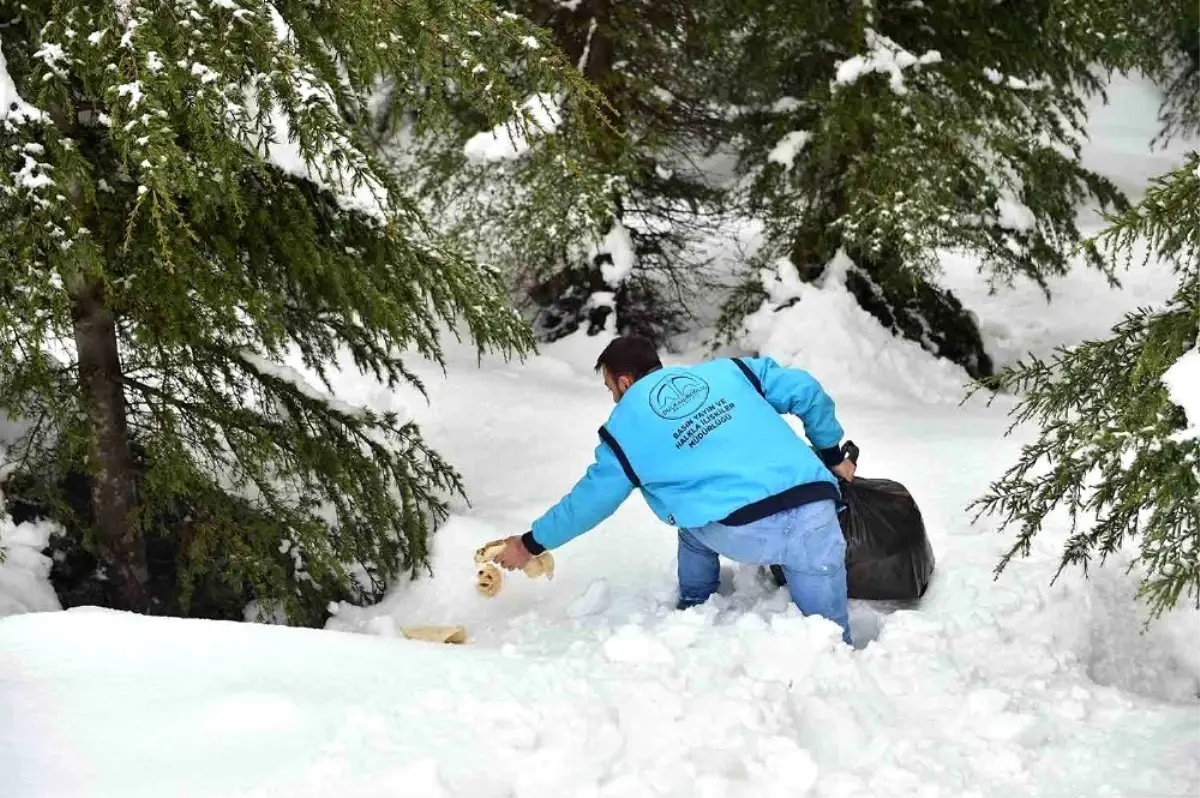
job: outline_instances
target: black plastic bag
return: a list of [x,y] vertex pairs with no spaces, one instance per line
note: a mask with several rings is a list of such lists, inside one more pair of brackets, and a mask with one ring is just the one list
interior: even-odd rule
[[[935,557],[927,535],[920,510],[912,496],[901,484],[891,480],[856,477],[851,483],[841,482],[840,487],[845,508],[839,514],[839,521],[847,543],[846,560],[849,598],[876,600],[911,600],[923,596],[929,584],[935,565]],[[780,567],[772,565],[771,570],[777,584],[785,585],[785,578]],[[858,448],[848,442],[844,448],[850,458],[857,462]]]
[[855,478],[853,482],[841,484],[843,500],[847,506],[838,516],[847,544],[846,556],[848,593],[850,598],[884,600],[917,599],[925,593],[934,569],[935,560],[919,508],[910,493],[900,483],[885,479]]

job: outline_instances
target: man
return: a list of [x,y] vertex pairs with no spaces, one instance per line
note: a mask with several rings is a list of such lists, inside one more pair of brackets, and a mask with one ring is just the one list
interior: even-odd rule
[[[793,601],[803,613],[824,616],[842,627],[844,641],[850,643],[844,540],[837,517],[838,485],[834,474],[850,481],[856,467],[840,450],[843,431],[834,414],[834,403],[814,378],[803,370],[784,368],[768,357],[716,360],[691,367],[664,368],[652,343],[640,337],[619,337],[607,346],[595,364],[617,405],[600,431],[594,462],[570,492],[533,524],[529,533],[508,538],[496,561],[507,569],[523,568],[532,556],[561,546],[608,518],[637,487],[658,518],[678,529],[679,609],[706,602],[719,586],[719,555],[743,563],[782,566]],[[812,447],[807,446],[781,416],[784,412],[799,416]]]

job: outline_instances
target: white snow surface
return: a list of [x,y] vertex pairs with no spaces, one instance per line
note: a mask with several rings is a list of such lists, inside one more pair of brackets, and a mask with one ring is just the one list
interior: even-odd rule
[[[57,526],[47,520],[17,524],[5,511],[6,502],[4,493],[0,490],[0,618],[25,613],[61,610],[61,605],[49,581],[52,561],[44,552]],[[0,480],[6,475],[7,446],[24,434],[27,425],[0,412]],[[0,669],[0,682],[5,673]]]
[[[763,277],[772,298],[750,321],[738,352],[760,351],[815,373],[836,398],[840,420],[864,452],[860,475],[897,478],[914,493],[938,559],[932,585],[920,603],[851,602],[856,648],[843,646],[832,623],[802,616],[754,569],[725,563],[720,594],[706,607],[675,613],[674,537],[635,496],[597,529],[557,551],[554,581],[506,574],[502,592],[490,600],[475,593],[473,551],[485,541],[521,531],[584,472],[612,401],[591,368],[608,337],[575,334],[523,362],[503,362],[447,340],[448,369],[412,359],[431,396],[428,405],[413,391],[389,393],[342,361],[336,399],[350,406],[409,411],[433,445],[463,473],[472,502],[452,501],[450,519],[433,540],[434,577],[402,582],[376,607],[335,606],[325,630],[145,617],[88,608],[52,611],[42,525],[0,525],[0,603],[17,598],[21,613],[0,620],[0,798],[89,797],[444,796],[688,796],[1165,796],[1200,795],[1200,612],[1180,607],[1141,632],[1147,609],[1134,599],[1139,573],[1122,551],[1086,578],[1068,571],[1051,586],[1068,525],[1062,516],[1049,517],[1030,554],[994,580],[992,569],[1013,538],[964,510],[1015,457],[1027,431],[1005,439],[1011,398],[958,405],[967,377],[879,329],[849,298],[841,259],[818,285],[801,285],[785,261]],[[967,258],[945,253],[946,280],[979,316],[987,343],[1001,361],[1102,334],[1128,309],[1166,299],[1176,282],[1166,268],[1137,269],[1117,292],[1086,271],[1055,281],[1051,307],[1032,286],[987,295]],[[400,626],[463,623],[470,634],[466,646],[445,646],[404,640]],[[697,360],[699,350],[669,357],[673,363]]]
[[1200,438],[1200,347],[1189,350],[1162,376],[1162,381],[1167,388],[1172,402],[1184,410],[1187,420],[1187,426],[1179,435],[1180,439],[1185,440]]
[[[990,572],[1007,541],[986,523],[973,526],[962,508],[1015,453],[1018,441],[1005,441],[1002,409],[952,405],[911,395],[881,405],[851,391],[839,399],[839,417],[864,451],[863,475],[901,478],[922,507],[939,564],[929,594],[913,606],[855,602],[851,613],[858,649],[843,646],[832,623],[800,614],[752,569],[726,563],[721,594],[707,607],[675,613],[674,537],[635,496],[601,527],[557,552],[554,581],[507,575],[500,595],[488,600],[473,591],[475,546],[521,530],[583,472],[611,400],[590,367],[607,338],[575,335],[522,363],[504,363],[452,345],[448,373],[421,363],[431,405],[412,404],[427,435],[464,472],[473,505],[457,502],[434,544],[435,578],[406,582],[374,608],[339,606],[323,632],[248,624],[173,620],[83,609],[0,620],[0,701],[19,722],[0,725],[0,796],[410,796],[1190,795],[1200,786],[1200,664],[1194,651],[1197,613],[1178,610],[1140,636],[1135,577],[1113,563],[1086,579],[1069,573],[1051,588],[1060,540],[1052,530],[997,582]],[[399,637],[400,625],[466,624],[470,642],[461,648],[412,642]],[[379,389],[347,368],[340,385],[345,402],[368,406]],[[881,345],[874,358],[880,386],[914,362]],[[838,304],[841,287],[832,281],[799,304]],[[793,365],[813,347],[775,353]]]
[[970,379],[965,372],[948,361],[932,358],[918,343],[895,337],[881,326],[860,306],[845,285],[845,274],[854,265],[840,252],[817,283],[802,282],[792,262],[782,259],[776,263],[776,271],[763,274],[763,285],[769,296],[761,308],[746,319],[745,347],[767,354],[787,365],[801,366],[817,378],[838,402],[856,400],[870,405],[901,406],[916,402],[955,405],[962,399]]

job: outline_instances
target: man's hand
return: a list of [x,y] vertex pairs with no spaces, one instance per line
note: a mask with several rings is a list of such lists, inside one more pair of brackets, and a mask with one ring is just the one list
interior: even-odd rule
[[512,536],[504,540],[505,548],[495,556],[492,560],[507,570],[521,570],[529,563],[533,556],[526,548],[522,541],[520,536]]
[[847,482],[852,482],[856,471],[856,465],[851,459],[847,458],[838,465],[831,469],[837,476]]

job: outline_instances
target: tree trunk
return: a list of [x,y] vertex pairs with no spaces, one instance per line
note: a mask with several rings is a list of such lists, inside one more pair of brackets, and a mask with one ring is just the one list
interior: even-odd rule
[[78,290],[72,291],[74,336],[79,362],[79,389],[90,423],[90,455],[92,462],[91,500],[100,556],[108,571],[120,609],[145,613],[150,607],[149,576],[144,538],[136,513],[135,485],[115,318],[110,309],[105,306],[102,288],[97,281],[84,280]]

